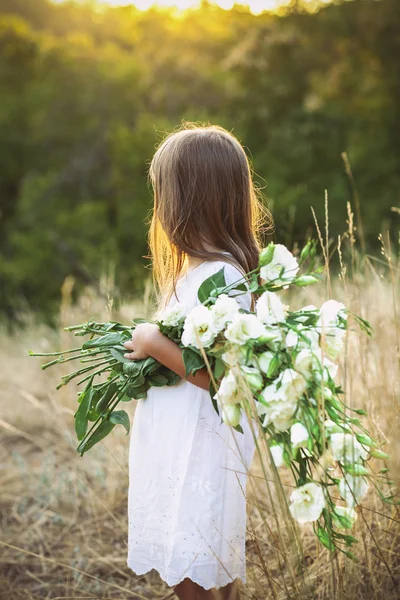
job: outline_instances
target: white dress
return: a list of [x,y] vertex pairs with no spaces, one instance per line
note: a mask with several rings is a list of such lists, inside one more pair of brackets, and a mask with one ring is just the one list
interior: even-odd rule
[[[128,550],[127,565],[139,576],[154,568],[169,586],[173,587],[187,577],[206,589],[222,587],[238,578],[246,582],[245,542],[246,526],[246,479],[255,448],[254,438],[245,414],[241,422],[244,433],[237,432],[223,423],[215,411],[208,392],[182,379],[176,386],[151,388],[146,398],[138,401],[131,430],[129,456],[128,527]],[[209,261],[201,264],[187,273],[177,284],[177,298],[191,307],[198,305],[197,292],[202,282],[223,267],[227,285],[242,277],[240,271],[225,261]],[[236,299],[243,308],[250,309],[251,296],[249,292]],[[172,295],[170,307],[178,300]]]

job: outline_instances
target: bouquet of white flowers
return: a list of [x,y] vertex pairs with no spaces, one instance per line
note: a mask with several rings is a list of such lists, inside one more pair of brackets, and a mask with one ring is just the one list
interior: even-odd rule
[[[311,305],[292,312],[282,302],[277,292],[292,286],[306,286],[319,281],[318,271],[314,271],[315,243],[310,241],[302,251],[298,261],[284,245],[269,244],[260,254],[258,267],[231,285],[225,285],[224,268],[204,281],[198,291],[199,305],[189,310],[179,302],[161,314],[157,323],[162,333],[181,346],[187,376],[206,366],[210,374],[210,394],[214,407],[224,423],[242,433],[242,418],[253,418],[267,438],[272,459],[276,468],[286,466],[292,473],[296,487],[290,496],[289,513],[300,523],[313,522],[315,532],[323,545],[331,550],[337,549],[352,557],[348,549],[356,539],[342,530],[351,528],[357,516],[355,507],[367,491],[371,481],[384,501],[392,502],[393,496],[384,496],[376,483],[385,480],[386,466],[377,475],[369,465],[369,458],[388,459],[357,417],[366,413],[362,410],[350,408],[342,401],[343,391],[335,381],[338,368],[337,361],[344,349],[349,312],[342,303],[330,299],[319,308]],[[129,418],[125,410],[115,410],[118,403],[145,397],[150,386],[176,385],[180,377],[152,358],[134,361],[124,357],[124,341],[131,339],[133,326],[124,326],[117,322],[97,323],[90,320],[83,324],[65,328],[79,336],[92,336],[81,347],[68,351],[74,355],[66,359],[63,353],[49,353],[59,357],[41,367],[46,368],[54,364],[76,359],[91,364],[64,377],[57,389],[75,377],[85,375],[78,383],[87,383],[78,398],[79,406],[75,414],[75,430],[80,443],[77,450],[82,455],[108,434],[116,424],[122,424],[129,433]],[[251,291],[258,298],[253,313],[240,308],[234,297]],[[352,313],[352,318],[370,335],[371,329],[369,323]],[[108,372],[107,382],[95,384],[95,376]],[[298,275],[299,268],[308,261],[308,268],[304,274]],[[339,495],[344,504],[338,504],[334,498]],[[44,355],[30,352],[34,357]],[[89,421],[94,423],[88,431]]]

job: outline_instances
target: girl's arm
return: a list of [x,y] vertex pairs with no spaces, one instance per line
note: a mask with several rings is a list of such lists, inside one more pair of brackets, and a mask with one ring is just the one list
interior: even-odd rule
[[176,343],[169,339],[161,333],[157,325],[146,323],[142,323],[137,325],[132,334],[132,341],[124,342],[124,347],[132,352],[124,354],[124,357],[134,360],[146,359],[149,355],[187,381],[205,390],[209,391],[210,378],[206,367],[196,372],[196,374],[185,377],[185,368],[182,356],[182,350]]

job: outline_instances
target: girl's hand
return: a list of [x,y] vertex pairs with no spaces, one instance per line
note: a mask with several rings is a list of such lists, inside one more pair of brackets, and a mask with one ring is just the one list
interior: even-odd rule
[[134,360],[139,360],[148,358],[151,354],[151,348],[154,347],[154,344],[162,335],[157,325],[148,323],[139,323],[132,333],[132,341],[127,341],[123,344],[126,349],[132,351],[129,353],[125,353],[123,357]]

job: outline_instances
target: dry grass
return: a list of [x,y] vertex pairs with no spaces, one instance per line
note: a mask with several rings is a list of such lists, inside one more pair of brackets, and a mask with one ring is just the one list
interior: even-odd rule
[[[1,375],[0,389],[2,410],[0,419],[1,463],[0,486],[1,534],[0,599],[12,600],[92,598],[100,599],[174,598],[155,573],[137,578],[126,566],[127,534],[128,439],[120,427],[82,459],[75,451],[76,443],[73,430],[73,415],[76,403],[76,389],[72,383],[56,393],[55,386],[68,370],[68,365],[60,365],[44,372],[40,370],[40,359],[27,356],[27,350],[46,351],[70,347],[73,339],[70,334],[50,331],[33,323],[26,331],[11,338],[3,334],[0,345]],[[280,485],[273,481],[276,474],[269,468],[264,478],[261,460],[255,457],[248,486],[248,583],[242,590],[242,597],[256,600],[290,598],[369,600],[385,598],[391,600],[399,597],[400,575],[400,515],[397,509],[382,503],[371,491],[363,503],[354,533],[360,541],[355,551],[358,562],[329,557],[328,552],[316,544],[311,528],[292,529],[293,525],[284,517],[284,503],[278,501]],[[396,311],[397,278],[394,266],[388,268],[387,264],[377,271],[368,260],[350,282],[332,278],[333,296],[344,301],[349,308],[370,320],[375,330],[375,338],[369,339],[356,328],[350,335],[348,351],[341,374],[351,404],[368,409],[370,429],[382,440],[386,440],[392,478],[397,479],[400,458],[399,403],[399,321]],[[81,322],[92,316],[100,320],[112,318],[127,322],[140,311],[146,314],[147,302],[139,307],[123,306],[116,313],[110,301],[106,307],[88,290],[77,307],[71,308],[69,302],[71,282],[66,281],[59,321],[63,325]],[[302,291],[292,302],[320,304],[326,296],[324,285]],[[283,476],[283,490],[289,490],[290,481]],[[127,407],[132,417],[134,412],[133,404]]]

